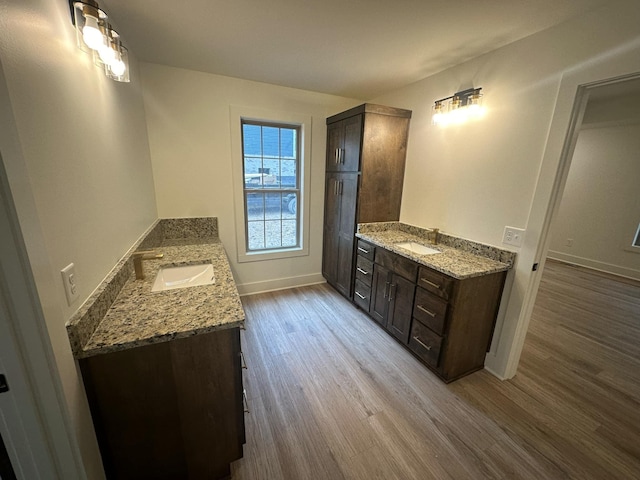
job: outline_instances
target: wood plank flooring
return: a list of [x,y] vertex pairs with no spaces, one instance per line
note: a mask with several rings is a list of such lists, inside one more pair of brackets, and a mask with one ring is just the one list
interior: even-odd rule
[[247,439],[243,458],[232,465],[233,480],[450,479],[640,479],[640,284],[548,261],[517,377],[504,383],[483,370],[446,386],[370,319],[325,284],[245,297],[243,301],[248,319],[242,342],[248,367],[244,379],[251,413],[246,415]]

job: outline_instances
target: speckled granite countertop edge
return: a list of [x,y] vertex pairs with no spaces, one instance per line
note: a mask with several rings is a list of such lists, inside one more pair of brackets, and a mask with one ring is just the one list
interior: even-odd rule
[[[357,237],[410,259],[418,263],[458,279],[465,279],[509,270],[515,262],[515,253],[479,243],[457,238],[446,234],[439,234],[439,241],[438,245],[432,245],[428,240],[427,234],[430,230],[395,222],[384,222],[386,223],[362,224],[358,225]],[[415,242],[439,250],[439,254],[420,255],[394,245],[401,242]]]

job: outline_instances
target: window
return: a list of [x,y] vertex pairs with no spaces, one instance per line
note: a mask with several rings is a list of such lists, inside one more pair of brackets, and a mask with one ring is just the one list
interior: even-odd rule
[[233,173],[233,198],[235,217],[236,254],[238,263],[283,259],[310,255],[311,136],[312,128],[312,116],[294,112],[231,105],[230,110],[232,169]]
[[300,218],[298,214],[298,207],[300,196],[299,162],[300,158],[300,127],[296,126],[250,120],[242,120],[242,156],[244,187],[245,233],[247,253],[300,247]]

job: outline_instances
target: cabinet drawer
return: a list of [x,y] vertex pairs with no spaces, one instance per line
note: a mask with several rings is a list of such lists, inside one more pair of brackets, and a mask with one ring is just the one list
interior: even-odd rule
[[440,352],[443,339],[419,322],[414,319],[412,326],[408,344],[412,351],[415,353],[429,365],[433,367],[437,367],[439,363]]
[[354,294],[353,299],[354,303],[364,310],[364,311],[369,312],[371,290],[370,286],[365,285],[365,284],[357,279],[355,283]]
[[357,255],[361,256],[371,261],[374,261],[375,250],[374,246],[358,238],[357,243],[357,249],[356,251]]
[[440,335],[444,333],[447,308],[448,306],[447,301],[437,296],[422,288],[418,287],[416,293],[413,311],[413,316],[436,333]]
[[375,263],[379,264],[391,270],[395,273],[414,283],[415,283],[418,270],[418,264],[411,260],[389,251],[381,248],[377,248],[375,254]]
[[420,267],[417,284],[421,287],[447,300],[450,298],[450,297],[455,279],[436,271],[426,267]]
[[364,284],[370,287],[372,283],[373,269],[373,262],[369,260],[362,256],[358,255],[357,259],[356,270],[356,279],[360,281]]

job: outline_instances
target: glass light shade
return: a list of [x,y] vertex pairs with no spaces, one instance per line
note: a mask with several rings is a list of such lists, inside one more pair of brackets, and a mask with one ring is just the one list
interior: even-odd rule
[[74,20],[76,31],[77,46],[85,52],[91,53],[105,45],[106,41],[105,36],[102,30],[107,18],[106,14],[96,6],[98,4],[93,4],[81,2],[74,2]]
[[432,108],[432,124],[443,124],[446,120],[446,115],[447,111],[446,104],[441,101],[437,101]]
[[121,82],[130,82],[129,67],[128,53],[127,49],[118,42],[118,49],[114,60],[109,63],[105,63],[105,74],[112,79]]

